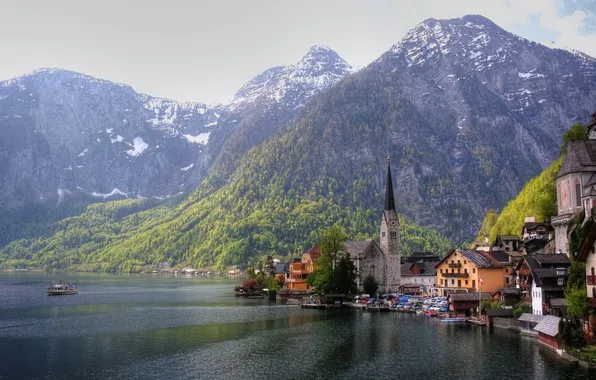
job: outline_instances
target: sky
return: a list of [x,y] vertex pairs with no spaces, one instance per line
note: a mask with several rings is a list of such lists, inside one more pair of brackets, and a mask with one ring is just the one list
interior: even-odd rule
[[8,79],[44,67],[57,67],[80,72],[96,77],[130,85],[138,92],[185,101],[216,102],[227,103],[236,91],[254,76],[273,66],[296,63],[314,45],[328,45],[352,65],[363,66],[373,61],[395,44],[414,26],[428,18],[453,18],[471,14],[481,14],[507,30],[547,46],[578,49],[596,58],[596,0],[276,0],[167,0],[96,0],[0,0],[0,80]]

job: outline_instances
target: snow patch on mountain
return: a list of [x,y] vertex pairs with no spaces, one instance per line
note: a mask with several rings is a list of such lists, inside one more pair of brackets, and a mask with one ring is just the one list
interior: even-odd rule
[[121,195],[127,198],[128,198],[128,195],[117,188],[115,188],[109,193],[104,193],[92,192],[91,195],[95,197],[106,199],[117,195]]
[[125,151],[130,156],[136,157],[142,154],[145,150],[149,148],[149,145],[140,137],[135,137],[133,141],[133,149]]
[[181,168],[179,169],[182,171],[187,171],[194,167],[194,163],[189,164],[191,165]]
[[195,136],[188,134],[183,134],[183,138],[184,136],[189,142],[193,143],[206,145],[208,143],[211,132],[207,132],[205,133],[199,133],[201,134]]

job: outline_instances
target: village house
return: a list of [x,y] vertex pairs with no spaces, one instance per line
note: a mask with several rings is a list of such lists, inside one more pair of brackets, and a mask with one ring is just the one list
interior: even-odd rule
[[492,244],[491,251],[518,251],[521,246],[521,241],[519,237],[514,235],[498,235],[494,243]]
[[538,341],[542,344],[550,348],[555,349],[560,349],[560,343],[558,338],[560,318],[552,315],[548,315],[541,319],[533,329],[538,332]]
[[403,259],[404,262],[401,265],[401,274],[403,283],[400,289],[403,294],[416,295],[436,295],[436,266],[440,261],[439,256],[433,255],[428,255],[416,252],[409,257]]
[[307,282],[308,275],[316,269],[315,261],[321,256],[321,249],[317,244],[310,249],[302,254],[301,259],[294,259],[294,261],[290,263],[288,278],[286,279],[287,289],[293,291],[310,291],[311,287]]
[[[451,293],[462,292],[474,292],[481,291],[493,293],[499,289],[506,286],[509,276],[510,266],[505,266],[491,256],[486,252],[472,250],[456,249],[452,249],[445,256],[436,266],[437,286],[439,295],[446,296]],[[479,282],[482,278],[482,284]]]
[[568,258],[565,254],[536,254],[524,256],[516,271],[518,275],[518,285],[521,290],[522,300],[532,303],[533,314],[542,315],[553,315],[560,316],[564,315],[566,307],[566,302],[564,298],[564,290],[569,268],[571,264]]
[[550,224],[546,222],[535,222],[535,217],[526,217],[522,229],[521,238],[523,242],[534,239],[543,239],[550,240],[552,232],[552,228]]
[[285,284],[286,281],[289,274],[289,269],[291,262],[286,262],[288,263],[276,263],[274,268],[274,277]]
[[449,305],[449,311],[450,317],[462,318],[465,317],[470,317],[474,315],[478,315],[478,310],[480,309],[480,305],[483,301],[492,299],[491,293],[485,292],[478,293],[451,293],[446,297]]
[[493,294],[493,300],[498,301],[502,303],[505,309],[512,309],[515,305],[519,303],[521,298],[521,289],[517,288],[501,288]]

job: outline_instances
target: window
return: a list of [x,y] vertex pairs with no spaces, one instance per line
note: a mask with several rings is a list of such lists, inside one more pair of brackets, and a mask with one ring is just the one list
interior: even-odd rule
[[461,269],[458,268],[458,273],[461,273]]
[[382,237],[385,238],[386,236],[386,232],[383,231],[382,233]]
[[505,270],[505,273],[509,273],[509,271],[507,267]]
[[458,260],[458,264],[461,264],[460,260]]
[[576,206],[579,207],[581,206],[581,188],[579,179],[576,179],[575,184],[575,190],[576,202]]
[[454,284],[455,286],[455,281],[453,278],[451,282],[453,286]]
[[468,263],[466,262],[468,261],[464,260],[464,265]]
[[476,269],[474,268],[472,268],[472,273],[476,273]]
[[593,266],[591,269],[591,275],[594,276],[595,274],[595,269]]
[[472,280],[472,288],[476,288],[476,281],[474,280]]
[[391,231],[391,238],[393,239],[397,239],[397,231]]
[[441,286],[443,286],[443,281],[445,280],[441,279]]
[[468,280],[465,280],[465,285],[468,285]]
[[592,298],[596,298],[596,286],[594,287],[592,287]]
[[440,269],[440,273],[443,274],[443,269]]
[[454,273],[454,269],[452,267],[451,272],[452,273]]
[[467,274],[468,273],[467,268],[464,268],[464,273]]
[[509,277],[506,277],[505,279],[505,283],[508,284],[510,283],[510,281]]

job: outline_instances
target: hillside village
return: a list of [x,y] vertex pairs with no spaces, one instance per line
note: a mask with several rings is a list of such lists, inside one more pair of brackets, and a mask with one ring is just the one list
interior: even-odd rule
[[[494,241],[475,241],[472,248],[452,248],[443,257],[429,252],[416,252],[409,256],[403,256],[399,248],[399,222],[397,218],[390,164],[388,163],[385,202],[380,225],[380,244],[374,240],[348,241],[343,246],[357,270],[357,288],[362,291],[362,279],[371,275],[377,279],[379,292],[392,309],[399,305],[394,300],[403,300],[403,296],[420,297],[445,297],[448,303],[446,317],[457,319],[473,318],[476,323],[510,328],[538,338],[539,342],[554,349],[561,349],[560,329],[561,321],[571,319],[566,292],[573,271],[573,263],[585,263],[585,287],[589,311],[582,327],[587,343],[596,343],[596,212],[596,112],[587,126],[587,139],[569,141],[563,163],[556,177],[558,214],[549,221],[540,221],[528,215],[518,235],[498,235]],[[274,272],[283,287],[278,293],[278,299],[300,298],[317,292],[309,283],[308,278],[317,268],[317,261],[321,256],[321,246],[315,245],[297,258],[285,263],[276,262]]]

